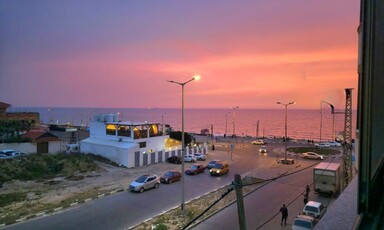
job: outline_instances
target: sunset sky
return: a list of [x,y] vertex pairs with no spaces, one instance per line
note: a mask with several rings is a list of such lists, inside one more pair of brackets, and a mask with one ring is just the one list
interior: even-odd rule
[[354,88],[352,104],[356,105],[357,87],[357,72],[359,8],[360,0],[219,0],[189,0],[185,1],[169,0],[80,0],[0,0],[0,100],[13,106],[62,107],[175,108],[181,107],[181,86],[166,81],[171,80],[182,82],[189,80],[196,74],[201,75],[201,80],[188,83],[185,87],[185,108],[228,108],[236,106],[243,108],[281,108],[277,101],[285,102],[296,101],[295,108],[318,109],[323,99],[342,109],[345,105],[344,88]]

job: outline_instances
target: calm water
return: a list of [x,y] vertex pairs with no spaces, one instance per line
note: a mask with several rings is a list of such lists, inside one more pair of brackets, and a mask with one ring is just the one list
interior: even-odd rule
[[[257,124],[259,120],[258,136],[273,137],[283,137],[285,134],[285,109],[236,109],[235,114],[236,120],[234,128],[234,117],[233,110],[229,109],[184,109],[185,124],[184,122],[186,132],[200,133],[201,130],[206,128],[210,130],[213,125],[213,133],[222,135],[226,133],[231,136],[234,133],[239,136],[249,135],[250,136],[255,136],[257,132]],[[119,113],[120,120],[124,121],[141,122],[145,121],[169,124],[176,130],[181,130],[181,109],[147,109],[83,108],[13,108],[8,111],[13,112],[40,112],[41,123],[58,123],[62,124],[69,123],[75,125],[88,125],[95,114],[105,113]],[[321,115],[319,110],[306,110],[288,109],[287,114],[287,133],[289,137],[299,139],[308,139],[319,140],[320,136],[320,125]],[[329,110],[323,109],[322,124],[322,140],[332,140],[332,130],[333,116]],[[344,129],[344,115],[337,114],[334,116],[336,134],[340,134]],[[355,112],[352,121],[353,130],[352,135],[355,135]]]

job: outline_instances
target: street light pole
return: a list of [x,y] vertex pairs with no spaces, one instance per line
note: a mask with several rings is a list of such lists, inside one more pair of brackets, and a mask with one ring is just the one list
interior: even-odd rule
[[284,141],[285,145],[285,161],[284,161],[286,164],[287,160],[287,108],[288,106],[296,103],[297,102],[292,102],[284,104],[285,103],[277,102],[277,104],[280,104],[285,106],[285,143]]
[[334,121],[335,123],[334,118],[334,106],[330,103],[326,101],[322,100],[320,104],[321,109],[320,110],[321,117],[320,124],[320,138],[319,143],[321,143],[322,139],[322,113],[323,103],[325,103],[329,105],[331,109],[331,112],[333,116],[332,129],[332,136],[333,140],[332,140],[333,142],[335,138],[333,138],[334,134]]
[[229,112],[226,112],[226,116],[225,127],[225,137],[227,137],[227,122],[228,118],[227,120]]
[[236,114],[235,110],[241,108],[238,106],[236,106],[232,108],[233,110],[233,137],[235,137],[235,130],[236,118]]
[[[188,83],[194,80],[199,80],[200,78],[200,76],[196,75],[191,79],[185,82],[177,82],[172,80],[168,80],[168,82],[174,83],[180,85],[182,88],[182,151],[181,162],[182,160],[181,169],[182,173],[184,173],[184,168],[185,164],[184,160],[185,154],[185,149],[184,130],[184,86]],[[181,196],[181,214],[184,215],[185,213],[185,180],[183,175],[181,178],[182,193]]]

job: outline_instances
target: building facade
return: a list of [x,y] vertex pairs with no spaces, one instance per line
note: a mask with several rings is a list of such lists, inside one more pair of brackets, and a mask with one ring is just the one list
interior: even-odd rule
[[[159,123],[137,122],[125,122],[119,121],[117,114],[100,114],[95,116],[92,122],[90,122],[90,134],[89,138],[80,141],[80,153],[93,154],[102,156],[121,165],[129,168],[164,162],[169,157],[173,155],[181,156],[181,146],[180,142],[173,142],[176,144],[170,145],[169,135],[164,134],[162,127]],[[206,153],[207,148],[200,149],[197,147],[192,148],[188,148],[186,154],[200,152]]]

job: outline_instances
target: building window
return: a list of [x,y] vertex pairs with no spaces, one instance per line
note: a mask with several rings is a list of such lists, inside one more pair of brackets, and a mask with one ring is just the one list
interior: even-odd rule
[[116,135],[116,129],[115,125],[107,125],[106,128],[106,135]]
[[119,126],[118,129],[118,136],[122,136],[129,137],[131,136],[131,131],[130,127],[126,126]]
[[145,148],[146,146],[146,142],[139,142],[139,148]]

